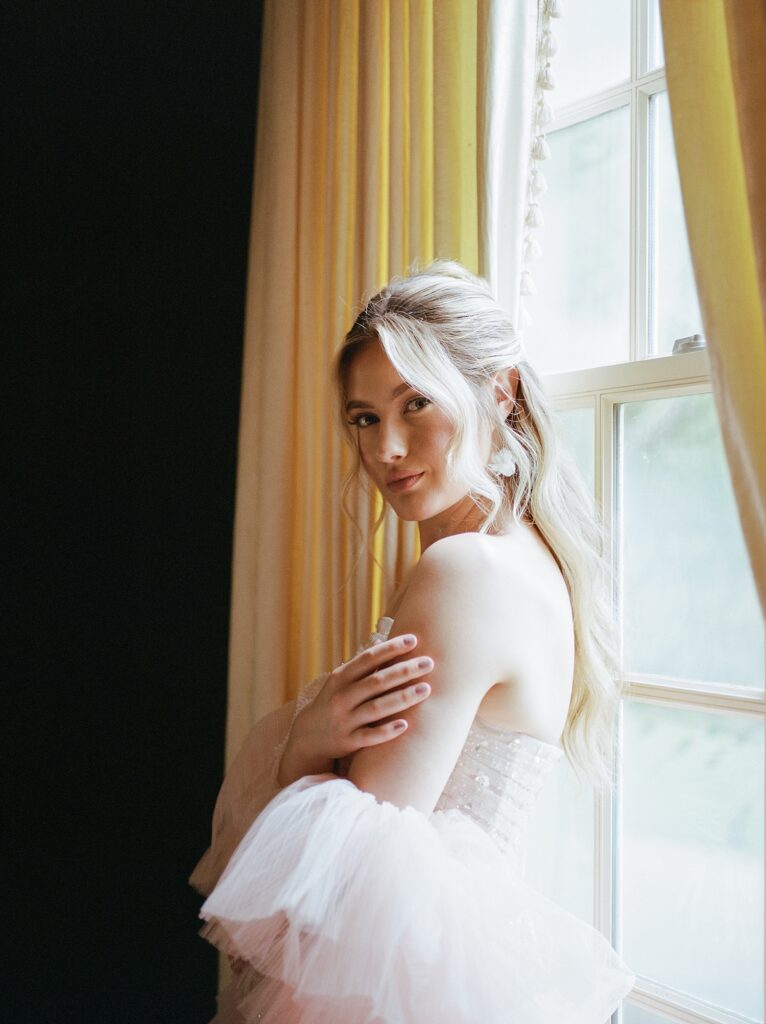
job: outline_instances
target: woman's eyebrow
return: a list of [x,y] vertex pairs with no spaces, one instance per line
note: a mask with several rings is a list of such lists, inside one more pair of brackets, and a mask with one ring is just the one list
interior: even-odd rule
[[[370,407],[374,404],[367,401],[359,400],[351,400],[346,403],[345,408],[347,412],[354,408],[361,407]],[[395,398],[400,394],[407,390],[412,386],[405,382],[396,387],[391,394],[391,399]]]

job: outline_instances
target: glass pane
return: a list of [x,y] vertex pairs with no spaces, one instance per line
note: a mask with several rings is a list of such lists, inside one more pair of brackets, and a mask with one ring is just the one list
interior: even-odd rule
[[550,94],[549,101],[555,110],[593,95],[630,79],[631,41],[631,0],[566,0],[563,18],[549,20],[550,29],[558,44],[556,52],[550,60],[558,85]]
[[624,670],[711,682],[725,682],[762,689],[764,674],[764,630],[760,609],[733,496],[712,395],[708,393],[626,403],[618,407],[618,516],[621,520],[621,538]]
[[579,784],[575,773],[564,759],[552,772],[529,815],[524,877],[531,885],[589,923],[593,924],[594,832],[594,804],[593,789]]
[[650,191],[649,257],[650,319],[651,355],[671,354],[674,340],[696,333],[704,334],[687,234],[671,124],[670,110],[667,92],[663,91],[650,98],[649,112],[650,138],[650,171],[653,187]]
[[649,0],[648,7],[648,30],[647,34],[648,42],[647,52],[648,62],[646,67],[642,69],[642,73],[646,73],[663,66],[665,61],[659,4],[659,0]]
[[524,333],[530,360],[539,373],[558,372],[626,361],[629,354],[630,112],[628,105],[547,135],[553,156],[543,164],[548,188],[542,197],[543,227],[531,229],[543,252],[531,268],[538,293],[524,298],[533,322]]
[[592,405],[584,408],[560,409],[554,412],[558,434],[562,443],[573,457],[577,466],[592,495],[595,489],[595,411]]
[[696,998],[756,1020],[763,1020],[763,926],[764,732],[762,720],[720,713],[663,706],[626,699],[623,705],[623,956],[639,975]]

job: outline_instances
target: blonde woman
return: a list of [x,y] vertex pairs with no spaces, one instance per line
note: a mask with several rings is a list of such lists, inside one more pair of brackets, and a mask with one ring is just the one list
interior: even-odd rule
[[602,934],[523,882],[522,861],[527,814],[548,774],[565,756],[579,775],[609,788],[614,719],[619,700],[602,531],[578,474],[557,443],[548,402],[507,315],[496,303],[486,282],[452,261],[441,260],[390,283],[366,303],[345,338],[334,364],[342,431],[357,456],[347,486],[375,484],[398,517],[418,524],[421,556],[373,634],[350,661],[313,680],[300,697],[257,724],[224,783],[216,809],[212,844],[190,881],[204,894],[202,935],[228,953],[239,970],[221,999],[215,1021],[317,1024],[603,1024],[636,979]]

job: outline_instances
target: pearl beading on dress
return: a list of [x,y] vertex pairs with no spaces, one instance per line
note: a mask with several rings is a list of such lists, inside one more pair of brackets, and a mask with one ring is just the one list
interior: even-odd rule
[[524,851],[524,841],[529,814],[549,772],[564,754],[563,749],[521,732],[500,730],[476,717],[470,727],[466,741],[448,781],[435,807],[436,811],[456,808],[470,817],[489,834],[500,850],[510,858],[520,861]]

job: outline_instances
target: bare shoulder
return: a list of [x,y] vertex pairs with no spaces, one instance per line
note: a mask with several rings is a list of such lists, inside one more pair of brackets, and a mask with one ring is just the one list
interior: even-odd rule
[[427,547],[411,574],[409,584],[395,614],[390,637],[413,633],[418,639],[416,653],[434,658],[434,671],[428,676],[433,692],[422,711],[413,713],[413,720],[429,716],[428,705],[435,701],[464,702],[499,728],[517,729],[557,742],[569,704],[574,660],[574,637],[571,604],[559,564],[537,530],[522,527],[506,535],[467,533],[442,538]]
[[469,615],[471,607],[476,615],[491,606],[492,584],[496,560],[493,551],[486,542],[487,538],[473,531],[444,537],[431,544],[423,553],[413,573],[412,582],[437,592],[441,603],[446,607],[452,605]]
[[494,553],[480,535],[467,533],[441,538],[426,549],[412,572],[409,584],[395,614],[391,637],[413,632],[418,638],[417,653],[431,656],[441,672],[435,671],[435,676],[442,680],[449,678],[458,686],[483,694],[494,683],[497,674],[498,618],[493,607],[495,596],[493,578],[497,570],[493,568]]
[[529,575],[524,547],[511,539],[470,532],[443,537],[431,545],[423,554],[416,568],[421,577],[433,578],[441,584],[446,599],[451,599],[464,607],[470,603],[477,613],[485,617],[499,612],[502,619],[506,618],[507,604],[520,594],[525,578]]
[[440,612],[472,647],[481,644],[481,656],[492,666],[497,682],[514,678],[523,665],[539,662],[541,649],[558,637],[565,648],[570,644],[571,606],[567,587],[557,562],[539,532],[522,526],[509,534],[497,535],[466,533],[440,539],[426,550],[417,568],[421,574],[421,584],[439,595]]
[[422,553],[420,563],[426,563],[447,569],[453,566],[457,569],[464,567],[477,559],[485,549],[484,545],[485,537],[475,532],[464,532],[443,537],[433,543]]

